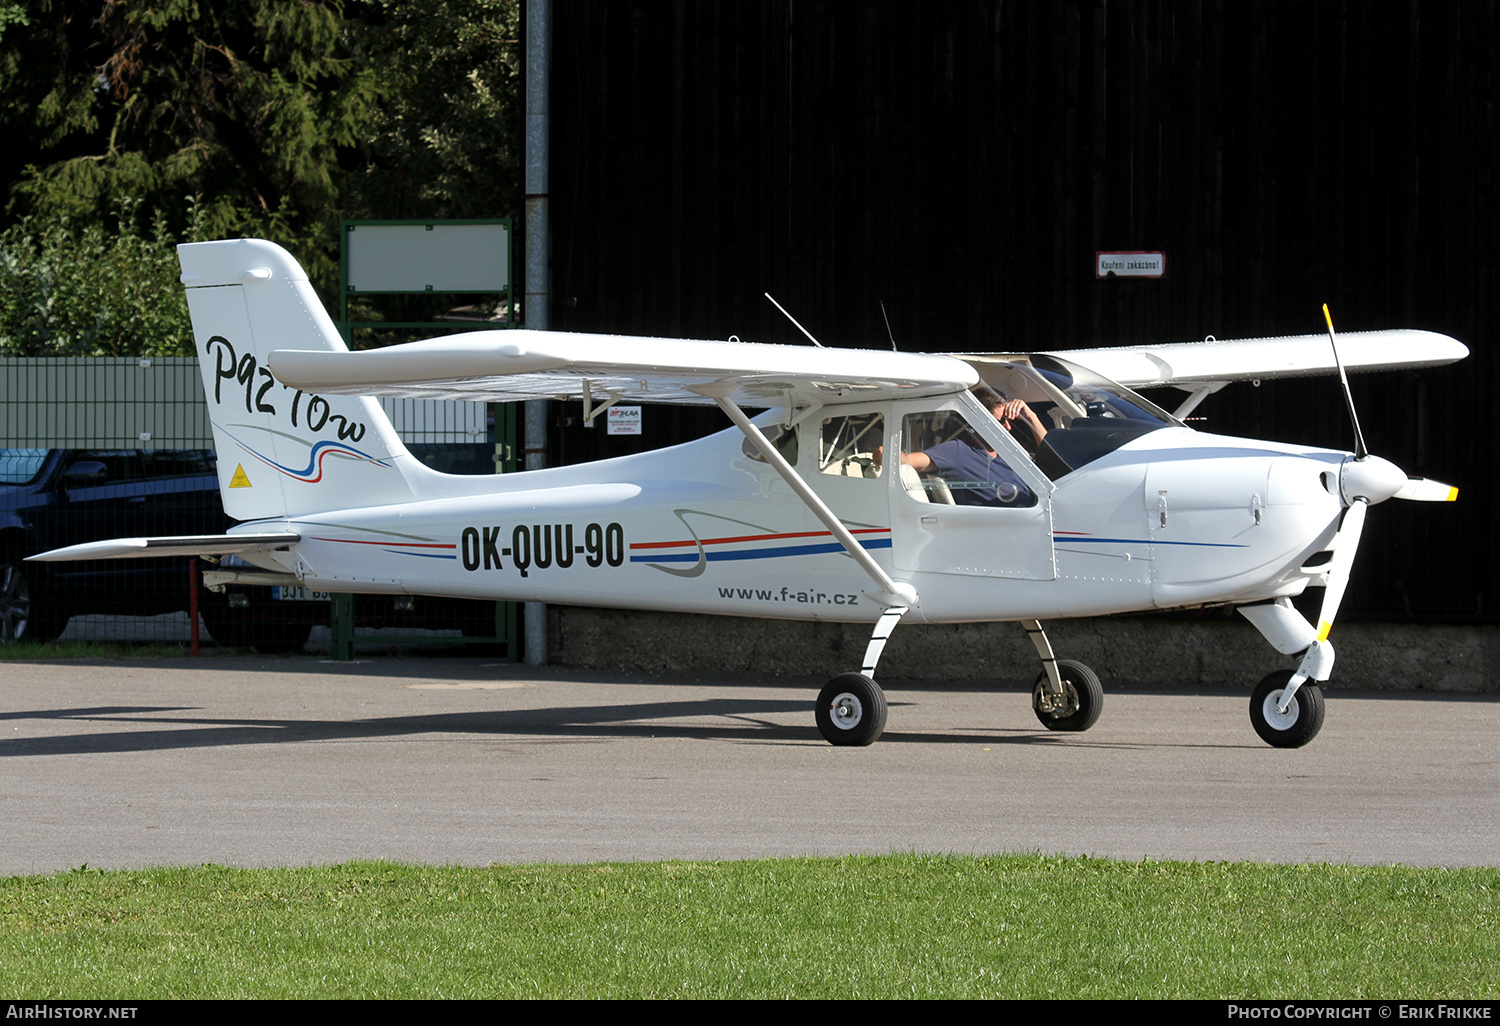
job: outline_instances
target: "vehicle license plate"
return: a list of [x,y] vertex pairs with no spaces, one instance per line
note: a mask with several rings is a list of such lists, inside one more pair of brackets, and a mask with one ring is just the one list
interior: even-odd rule
[[311,590],[307,588],[298,586],[272,586],[272,600],[289,601],[330,601],[330,593]]

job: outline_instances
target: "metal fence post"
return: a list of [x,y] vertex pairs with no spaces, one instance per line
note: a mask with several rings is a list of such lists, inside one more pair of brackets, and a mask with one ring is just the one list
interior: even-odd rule
[[354,657],[354,630],[355,626],[354,603],[354,596],[350,594],[336,593],[331,596],[332,659],[336,661],[352,661]]

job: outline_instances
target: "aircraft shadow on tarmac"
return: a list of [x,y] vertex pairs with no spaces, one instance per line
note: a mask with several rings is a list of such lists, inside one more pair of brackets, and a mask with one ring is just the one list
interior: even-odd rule
[[[0,758],[160,751],[225,746],[390,739],[425,734],[538,739],[597,740],[660,738],[825,746],[810,718],[806,699],[714,699],[623,705],[559,707],[519,710],[494,710],[347,720],[194,717],[190,707],[108,706],[37,710],[0,714],[0,719],[74,721],[98,726],[117,722],[121,728],[0,740]],[[1058,744],[1078,741],[1083,735],[1050,734],[1040,729],[994,728],[956,733],[885,732],[877,744]],[[768,717],[797,714],[810,722],[793,724],[778,723]],[[675,720],[711,717],[731,722],[676,724]],[[893,709],[909,703],[892,702]]]

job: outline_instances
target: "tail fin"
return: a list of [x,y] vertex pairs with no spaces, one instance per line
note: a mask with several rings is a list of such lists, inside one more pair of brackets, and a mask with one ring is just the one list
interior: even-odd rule
[[227,515],[243,521],[406,501],[415,495],[412,477],[420,472],[377,401],[368,397],[308,394],[279,383],[265,366],[272,349],[343,350],[347,349],[296,260],[275,244],[257,239],[181,244],[178,251],[217,452],[221,493]]

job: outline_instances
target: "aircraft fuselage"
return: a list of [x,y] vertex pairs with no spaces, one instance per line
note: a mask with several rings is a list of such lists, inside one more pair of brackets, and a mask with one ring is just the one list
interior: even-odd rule
[[[406,468],[407,479],[428,484],[434,497],[288,518],[284,523],[303,538],[294,550],[254,557],[261,565],[294,573],[310,588],[339,592],[408,593],[866,623],[882,613],[870,579],[771,466],[748,455],[739,431],[730,429],[686,445],[591,464],[491,477],[455,477]],[[1301,568],[1331,541],[1341,511],[1336,485],[1343,453],[1203,434],[1174,426],[1149,432],[1052,483],[1014,447],[1003,453],[1036,493],[1036,503],[1019,509],[930,502],[885,464],[852,474],[821,467],[817,430],[805,425],[795,470],[894,579],[914,585],[919,597],[907,620],[949,622],[1082,616],[1210,603],[1238,603],[1300,593],[1316,575]],[[899,450],[902,417],[932,401],[875,404],[852,415],[878,414],[884,431],[866,449]],[[242,529],[266,530],[264,520]]]

